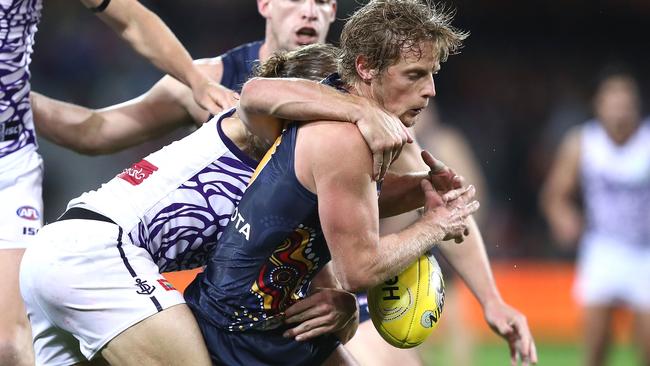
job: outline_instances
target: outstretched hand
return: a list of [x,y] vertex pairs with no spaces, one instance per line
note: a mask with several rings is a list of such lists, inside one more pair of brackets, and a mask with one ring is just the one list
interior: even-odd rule
[[472,185],[451,190],[442,195],[433,188],[432,183],[425,179],[421,181],[421,188],[425,196],[425,204],[422,218],[428,221],[432,224],[440,228],[445,235],[442,240],[449,240],[453,239],[456,243],[460,243],[464,240],[464,236],[469,235],[467,218],[475,212],[480,206],[479,202],[474,200],[475,190]]
[[196,103],[204,109],[215,115],[220,113],[225,110],[236,106],[239,99],[239,94],[215,82],[208,79],[206,79],[200,84],[192,88],[193,96]]
[[356,124],[373,155],[373,178],[378,181],[383,178],[391,163],[396,160],[399,155],[404,144],[409,143],[413,141],[408,130],[400,120],[395,116],[385,111],[378,105],[371,103],[363,109],[363,116],[355,121]]
[[359,311],[356,296],[349,292],[343,290],[328,288],[322,288],[317,290],[309,296],[286,309],[285,314],[285,323],[298,325],[284,332],[284,337],[293,338],[298,341],[305,341],[327,333],[336,333],[340,340],[344,343],[352,337],[358,325]]
[[509,344],[511,365],[516,366],[521,361],[522,366],[527,366],[538,362],[536,346],[524,315],[504,302],[499,301],[487,304],[484,308],[484,316],[493,331],[505,339]]

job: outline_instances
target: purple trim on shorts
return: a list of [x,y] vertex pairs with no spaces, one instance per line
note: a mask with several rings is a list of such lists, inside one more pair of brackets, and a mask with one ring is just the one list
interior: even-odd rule
[[129,263],[122,246],[123,242],[122,241],[122,237],[123,231],[121,227],[118,227],[119,230],[117,247],[120,254],[121,259],[122,259],[125,266],[131,275],[131,276],[135,278],[136,277],[136,273],[135,272]]
[[163,309],[161,305],[158,300],[157,300],[155,296],[151,296],[150,298],[153,303],[155,306],[158,312],[161,312]]
[[222,114],[217,122],[217,129],[220,137],[223,142],[229,150],[235,156],[251,168],[255,170],[259,162],[251,158],[245,153],[238,148],[236,144],[229,139],[222,129],[221,123],[224,118],[231,117],[235,112],[237,108],[233,108],[230,110]]

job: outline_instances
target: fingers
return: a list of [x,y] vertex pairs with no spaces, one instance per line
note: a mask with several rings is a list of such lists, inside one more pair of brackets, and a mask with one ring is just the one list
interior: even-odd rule
[[510,342],[509,344],[510,356],[510,365],[513,366],[517,366],[517,352],[516,348],[514,344]]
[[519,346],[518,352],[523,364],[527,365],[531,362],[536,363],[537,361],[536,349],[534,343],[531,332],[528,327],[526,319],[523,315],[520,315],[515,318],[513,325],[514,330],[517,335],[518,341],[516,342]]
[[536,345],[534,341],[533,340],[531,344],[531,348],[530,355],[531,355],[530,359],[533,365],[538,363],[538,358],[537,354]]
[[325,294],[319,291],[295,303],[285,310],[285,322],[290,323],[297,323],[328,312],[332,310],[328,305],[331,302],[325,301]]
[[193,91],[196,102],[203,108],[215,115],[228,108],[234,107],[239,99],[239,94],[222,86],[218,83],[210,82],[205,84],[197,90]]
[[319,336],[327,333],[331,333],[334,329],[330,326],[325,326],[321,324],[326,324],[332,322],[324,319],[314,319],[309,321],[304,322],[293,328],[289,329],[283,333],[283,337],[288,338],[293,338],[297,341],[305,341]]
[[427,151],[422,150],[421,155],[423,161],[430,169],[429,176],[436,190],[445,192],[453,189],[457,189],[462,187],[464,183],[464,178],[458,175],[441,161],[435,158]]
[[425,197],[425,212],[435,207],[439,206],[444,205],[444,201],[442,197],[435,191],[430,181],[423,179],[420,183],[421,188]]
[[441,161],[433,157],[432,154],[425,150],[421,151],[421,156],[424,162],[430,169],[433,174],[435,174],[441,172],[446,168],[447,168],[445,164]]

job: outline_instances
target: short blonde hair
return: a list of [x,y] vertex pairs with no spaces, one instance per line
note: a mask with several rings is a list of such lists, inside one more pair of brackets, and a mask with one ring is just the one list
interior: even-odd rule
[[449,24],[453,18],[453,13],[439,6],[431,5],[428,1],[414,0],[372,0],[355,12],[347,21],[342,31],[340,45],[342,52],[339,64],[339,71],[343,79],[348,83],[359,79],[355,63],[358,56],[365,56],[368,61],[368,67],[381,73],[399,61],[404,52],[412,52],[421,53],[420,47],[422,42],[434,42],[437,59],[441,62],[446,61],[448,55],[458,52],[462,46],[462,42],[469,34],[454,28]]

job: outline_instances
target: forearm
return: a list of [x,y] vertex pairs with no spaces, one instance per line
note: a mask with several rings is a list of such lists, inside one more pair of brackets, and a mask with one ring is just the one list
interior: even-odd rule
[[240,105],[243,112],[248,115],[271,115],[280,119],[303,121],[314,120],[324,120],[354,122],[360,117],[362,108],[370,102],[355,95],[340,92],[333,88],[313,81],[298,79],[253,78],[246,83],[242,89]]
[[118,33],[122,38],[130,44],[133,49],[165,73],[169,74],[191,88],[206,80],[205,76],[193,65],[191,57],[187,51],[168,27],[164,24],[160,18],[137,1],[133,0],[113,0],[105,12],[99,14],[99,17]]
[[94,110],[68,103],[52,99],[32,91],[30,97],[35,127],[39,135],[56,144],[84,154],[92,154],[92,144],[87,143],[90,136],[96,135],[93,132],[99,124],[100,117]]
[[[437,243],[444,239],[445,234],[441,229],[434,227],[422,220],[418,220],[402,231],[381,237],[378,244],[371,249],[360,251],[358,256],[352,261],[347,263],[348,274],[337,276],[346,290],[356,292],[375,286],[402,272],[417,259],[429,250]],[[348,275],[354,272],[356,278],[354,280]]]
[[490,266],[482,236],[476,223],[473,218],[470,219],[469,236],[467,236],[462,244],[456,244],[450,243],[439,246],[440,250],[450,264],[460,276],[482,306],[494,301],[502,301],[501,296],[496,285]]
[[411,211],[424,206],[424,196],[420,186],[421,181],[428,178],[428,172],[424,171],[416,173],[400,174],[393,174],[389,172],[383,180],[381,193],[379,197],[379,208],[380,218],[385,218],[397,215]]

